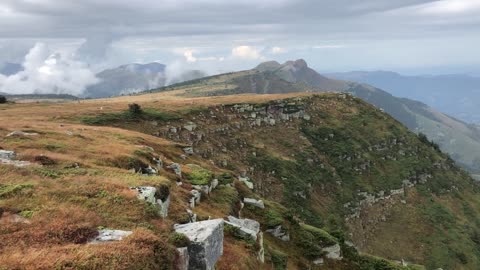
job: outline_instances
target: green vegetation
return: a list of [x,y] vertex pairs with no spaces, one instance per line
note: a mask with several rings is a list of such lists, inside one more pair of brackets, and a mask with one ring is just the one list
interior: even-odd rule
[[4,104],[7,103],[7,98],[4,96],[0,95],[0,104]]
[[189,245],[190,243],[190,241],[188,237],[181,233],[173,232],[169,237],[169,243],[175,246],[176,247],[185,247]]
[[274,270],[286,270],[287,268],[288,256],[284,253],[278,250],[271,249],[269,252],[272,264],[273,264],[274,268]]
[[138,121],[142,120],[151,121],[165,121],[176,120],[181,117],[177,114],[164,112],[149,108],[146,109],[142,109],[139,107],[134,106],[133,108],[130,108],[126,111],[115,113],[105,113],[89,117],[83,117],[80,119],[83,123],[91,125],[111,125],[117,123],[125,123]]
[[33,188],[34,186],[30,184],[0,184],[0,199],[8,198],[9,197],[24,193]]
[[192,172],[188,175],[188,179],[192,185],[209,185],[212,180],[213,180],[213,176],[214,176],[212,172],[206,169],[199,167],[194,167],[192,168]]

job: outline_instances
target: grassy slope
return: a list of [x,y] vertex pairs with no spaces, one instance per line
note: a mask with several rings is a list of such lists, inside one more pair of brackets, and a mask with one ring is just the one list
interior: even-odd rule
[[[229,106],[206,109],[208,106],[241,102],[261,103],[286,96],[246,96],[188,99],[181,99],[156,94],[130,98],[151,109],[145,118],[132,120],[128,115],[119,114],[129,100],[125,98],[53,105],[2,105],[2,123],[0,134],[2,138],[10,131],[18,129],[39,132],[40,136],[19,138],[15,137],[4,138],[0,143],[1,147],[18,151],[21,159],[34,161],[35,156],[43,154],[56,161],[56,165],[19,168],[0,166],[2,190],[0,204],[4,211],[18,213],[28,218],[31,223],[2,226],[0,233],[0,265],[10,268],[40,266],[46,269],[71,264],[75,267],[153,268],[159,265],[172,265],[172,245],[167,242],[172,223],[184,220],[188,189],[171,185],[175,178],[171,172],[163,171],[159,177],[143,177],[128,172],[129,158],[148,163],[148,151],[138,145],[148,145],[167,162],[195,163],[219,175],[224,172],[236,174],[245,169],[254,168],[249,174],[255,182],[257,193],[253,193],[237,182],[234,188],[221,187],[194,211],[201,217],[223,217],[236,211],[238,197],[267,197],[267,208],[263,210],[247,207],[242,215],[260,220],[264,229],[281,224],[290,231],[294,245],[284,243],[266,234],[267,264],[261,266],[268,269],[273,265],[280,265],[285,255],[289,256],[288,266],[293,269],[306,267],[319,253],[319,248],[330,241],[327,233],[300,225],[304,222],[330,232],[341,244],[343,238],[352,239],[362,251],[396,260],[400,259],[447,269],[478,269],[479,246],[478,195],[467,176],[453,166],[447,158],[409,132],[396,121],[357,99],[343,99],[331,94],[295,102],[289,109],[305,108],[312,121],[295,120],[273,126],[248,127],[250,113],[236,113]],[[361,200],[358,191],[376,192],[400,187],[402,180],[415,172],[430,172],[434,178],[407,193],[404,204],[398,202],[389,207],[375,205],[362,210],[361,219],[345,222],[344,215],[349,213],[342,204]],[[145,184],[170,186],[174,201],[167,221],[160,220],[148,205],[138,201],[128,186]],[[241,270],[256,265],[252,245],[233,236],[227,236],[225,254],[219,264],[219,269],[227,269],[235,261]],[[182,131],[179,138],[171,138],[163,133],[170,126],[179,126],[193,120],[199,127],[196,133],[206,133],[205,140],[194,144],[197,154],[185,160],[180,159],[181,150],[177,145],[189,142],[188,132]],[[105,246],[90,246],[81,243],[99,226],[120,229],[136,229],[136,233],[126,241]],[[348,248],[343,246],[347,259],[343,264],[327,262],[328,269],[383,269],[372,265],[389,264],[348,253]],[[77,124],[86,118],[104,120],[106,115],[120,116],[100,123],[118,127],[94,127]],[[371,169],[360,174],[352,168],[368,160],[372,162]],[[388,148],[381,152],[369,151],[367,147],[385,143]],[[444,164],[449,169],[439,169],[434,166],[435,161]],[[379,215],[386,215],[385,221],[372,223]],[[80,163],[80,169],[68,168],[74,162]],[[209,148],[214,149],[205,159],[201,157]],[[396,156],[397,161],[381,159],[390,156]],[[394,138],[403,144],[389,145]],[[157,132],[166,139],[148,135]],[[242,128],[235,129],[236,122],[243,123]],[[230,131],[215,131],[229,126]],[[406,156],[398,155],[400,149],[406,152]],[[227,160],[227,167],[222,167],[222,160]],[[167,114],[182,118],[165,118]],[[347,161],[345,155],[355,157]]]

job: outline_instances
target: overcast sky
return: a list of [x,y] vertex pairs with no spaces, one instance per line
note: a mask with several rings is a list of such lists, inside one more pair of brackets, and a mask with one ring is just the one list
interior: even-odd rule
[[205,69],[212,73],[250,68],[265,60],[277,60],[281,62],[290,59],[303,58],[313,67],[320,71],[377,70],[392,70],[407,73],[445,73],[478,72],[480,40],[480,0],[288,0],[38,0],[0,0],[0,61],[24,62],[26,54],[36,46],[35,51],[57,53],[56,60],[65,62],[74,61],[77,67],[90,69],[94,72],[103,68],[131,62],[146,62],[157,61],[180,69],[186,66]]

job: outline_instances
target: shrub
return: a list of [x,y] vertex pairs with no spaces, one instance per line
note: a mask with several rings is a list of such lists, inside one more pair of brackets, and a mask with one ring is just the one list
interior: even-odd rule
[[275,250],[270,250],[270,252],[271,260],[275,270],[283,270],[287,269],[288,256],[285,254],[279,251]]
[[201,168],[194,168],[188,177],[192,185],[209,185],[211,181],[213,178],[213,174],[211,171]]
[[135,115],[139,115],[143,113],[143,109],[142,111],[141,106],[135,103],[133,103],[128,105],[129,108],[128,109],[131,114]]
[[4,104],[7,103],[7,100],[5,96],[1,96],[0,94],[0,104]]

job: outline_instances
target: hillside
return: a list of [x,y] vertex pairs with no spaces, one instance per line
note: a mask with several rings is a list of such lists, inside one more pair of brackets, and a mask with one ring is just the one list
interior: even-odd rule
[[93,98],[101,98],[110,97],[135,93],[146,90],[163,86],[170,80],[172,83],[195,79],[206,76],[203,72],[196,70],[191,70],[178,74],[171,78],[167,78],[166,69],[166,65],[154,62],[153,63],[143,64],[129,64],[110,69],[104,70],[96,74],[96,76],[101,82],[88,87],[83,95],[84,97]]
[[[198,221],[223,219],[230,215],[259,222],[259,232],[250,236],[251,230],[224,224],[223,250],[215,269],[425,269],[415,264],[425,265],[427,269],[476,269],[480,266],[478,236],[480,232],[478,188],[471,179],[424,137],[418,137],[388,115],[357,98],[344,94],[328,94],[248,95],[202,98],[181,98],[164,93],[137,96],[59,104],[1,104],[0,148],[16,151],[16,159],[0,163],[0,268],[11,269],[83,268],[88,269],[173,269],[181,264],[181,254],[174,255],[175,248],[191,245],[174,231],[174,223],[204,224]],[[154,196],[170,203],[158,213],[154,205],[138,199],[133,187],[152,186],[161,191]],[[90,241],[106,228],[134,232],[121,241],[112,241],[99,245]],[[131,102],[141,104],[140,110],[126,110]]]
[[168,91],[183,96],[208,96],[249,93],[264,94],[302,92],[322,92],[331,91],[351,93],[385,111],[413,131],[426,134],[428,138],[439,144],[442,150],[450,154],[456,162],[473,173],[480,173],[480,130],[473,125],[469,125],[459,120],[439,112],[423,103],[404,98],[398,98],[378,88],[354,82],[330,79],[319,74],[310,68],[303,59],[280,64],[276,62],[266,62],[251,70],[225,74],[195,80],[158,89],[150,92],[163,92]]
[[386,71],[374,71],[370,72],[364,71],[328,74],[330,77],[339,79],[366,83],[385,90],[393,95],[420,101],[440,111],[470,123],[480,123],[480,113],[476,102],[480,97],[480,78],[466,75],[459,74],[428,76],[408,76]]

